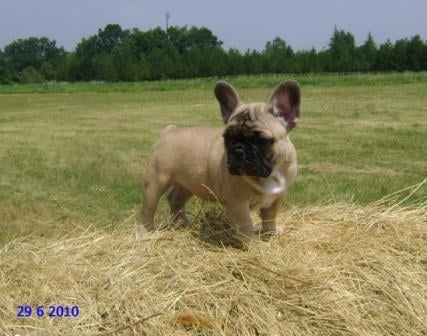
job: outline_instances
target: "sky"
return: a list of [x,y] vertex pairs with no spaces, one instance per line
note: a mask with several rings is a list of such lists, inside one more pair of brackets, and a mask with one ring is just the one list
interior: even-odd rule
[[315,48],[321,50],[327,46],[335,26],[353,33],[358,44],[362,44],[370,31],[373,35],[375,40],[381,43],[388,38],[394,40],[419,34],[427,40],[427,0],[280,0],[156,0],[152,1],[136,0],[0,0],[0,49],[15,39],[33,36],[45,36],[56,41],[58,46],[64,46],[66,50],[73,50],[81,38],[92,35],[109,23],[118,23],[124,28],[137,28],[145,30],[160,26],[165,27],[165,13],[170,12],[170,25],[204,26],[210,28],[219,39],[224,42],[224,48],[235,47],[243,51],[247,49],[263,49],[267,41],[279,36],[296,50]]

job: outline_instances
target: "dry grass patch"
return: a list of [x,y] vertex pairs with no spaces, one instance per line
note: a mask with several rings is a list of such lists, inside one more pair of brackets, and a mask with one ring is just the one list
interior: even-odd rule
[[[209,243],[200,231],[166,230],[158,232],[149,240],[135,241],[129,221],[114,233],[89,229],[57,240],[23,239],[12,241],[0,250],[0,329],[4,334],[37,335],[401,335],[424,335],[427,328],[427,205],[386,207],[378,203],[365,206],[339,204],[294,210],[283,214],[280,222],[287,227],[283,235],[253,245],[246,251]],[[79,305],[81,313],[78,318],[16,318],[19,304],[38,305]]]

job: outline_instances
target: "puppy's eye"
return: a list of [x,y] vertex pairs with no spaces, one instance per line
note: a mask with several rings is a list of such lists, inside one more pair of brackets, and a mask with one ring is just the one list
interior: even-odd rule
[[263,146],[265,146],[273,144],[274,141],[273,138],[269,138],[259,137],[257,140],[258,145]]

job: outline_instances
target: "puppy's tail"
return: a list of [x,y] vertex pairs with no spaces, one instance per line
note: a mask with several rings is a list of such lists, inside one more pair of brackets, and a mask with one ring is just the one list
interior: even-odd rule
[[163,130],[162,128],[161,135],[163,135],[174,129],[178,128],[177,127],[176,125],[170,125],[166,126]]

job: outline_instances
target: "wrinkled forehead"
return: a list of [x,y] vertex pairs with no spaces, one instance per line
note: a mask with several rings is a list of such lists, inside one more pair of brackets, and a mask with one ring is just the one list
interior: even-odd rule
[[271,105],[263,103],[251,103],[249,104],[242,104],[232,114],[227,124],[227,128],[230,127],[235,128],[248,133],[253,133],[257,132],[268,137],[282,138],[282,137],[286,136],[286,129],[273,114],[273,108]]

